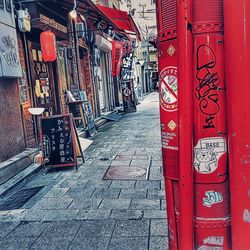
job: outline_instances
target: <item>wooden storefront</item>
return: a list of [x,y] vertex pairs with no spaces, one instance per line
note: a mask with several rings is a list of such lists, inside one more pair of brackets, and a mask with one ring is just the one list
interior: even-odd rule
[[[26,142],[27,147],[35,146],[35,138],[37,135],[38,125],[32,115],[28,112],[28,108],[33,107],[41,107],[45,108],[43,115],[48,116],[66,113],[70,112],[68,102],[67,91],[74,89],[86,91],[87,95],[93,106],[94,104],[92,97],[93,93],[88,47],[84,41],[79,42],[73,41],[72,23],[68,16],[69,10],[57,6],[57,13],[53,12],[54,7],[52,3],[44,5],[40,3],[29,3],[22,6],[27,8],[31,16],[32,29],[30,33],[19,33],[19,46],[22,53],[21,61],[25,78],[22,83],[23,87],[19,88],[20,95],[27,96],[25,102],[21,103],[22,109],[23,123]],[[42,58],[42,54],[40,40],[40,34],[45,30],[50,30],[56,35],[57,51],[57,58],[55,62],[51,63],[45,63]]]

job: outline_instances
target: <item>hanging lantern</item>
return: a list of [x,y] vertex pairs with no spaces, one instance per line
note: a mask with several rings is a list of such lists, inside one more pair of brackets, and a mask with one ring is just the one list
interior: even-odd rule
[[55,61],[57,57],[56,50],[56,40],[55,35],[53,32],[49,31],[43,31],[40,36],[40,41],[41,45],[42,55],[44,62],[51,62]]

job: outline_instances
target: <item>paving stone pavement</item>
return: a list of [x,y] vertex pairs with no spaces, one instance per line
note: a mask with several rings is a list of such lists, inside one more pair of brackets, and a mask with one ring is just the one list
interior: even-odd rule
[[[45,186],[20,209],[9,211],[0,211],[0,249],[110,249],[151,249],[168,249],[166,222],[166,207],[164,185],[162,173],[161,150],[159,120],[158,93],[151,93],[140,104],[136,113],[127,114],[118,122],[108,123],[101,128],[101,132],[93,139],[94,141],[84,153],[86,161],[77,172],[73,169],[52,171],[44,175],[40,172],[33,179],[26,183],[21,188]],[[148,180],[101,180],[110,166],[127,166],[132,168],[136,166],[149,166]],[[101,158],[108,158],[104,162]]]

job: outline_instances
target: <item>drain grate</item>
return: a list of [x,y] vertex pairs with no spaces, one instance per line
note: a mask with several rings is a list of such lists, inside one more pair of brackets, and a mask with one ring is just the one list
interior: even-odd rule
[[9,196],[3,199],[0,203],[0,211],[12,210],[21,208],[26,202],[40,191],[43,187],[42,185],[41,187],[37,187],[26,189],[18,190],[17,192],[13,193]]
[[105,157],[100,158],[101,161],[109,161],[109,158]]

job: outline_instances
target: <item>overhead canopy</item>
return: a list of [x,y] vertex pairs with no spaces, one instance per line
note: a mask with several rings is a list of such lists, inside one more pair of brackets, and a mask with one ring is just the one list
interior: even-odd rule
[[[74,8],[74,0],[17,0],[14,2],[21,4],[25,7],[32,4],[36,4],[41,7],[42,7],[49,12],[53,13],[55,16],[63,20],[68,20],[68,15],[70,11]],[[94,22],[100,21],[100,29],[103,29],[108,26],[112,26],[115,29],[119,29],[103,12],[99,10],[94,3],[90,0],[79,0],[75,3],[77,3],[76,8],[77,12],[85,16],[86,20],[91,22],[92,23],[96,23]]]
[[[92,30],[96,29],[96,25],[99,21],[99,30],[103,30],[108,27],[112,27],[115,31],[120,31],[120,27],[116,25],[116,23],[112,21],[106,13],[105,13],[90,0],[78,0],[77,3],[77,11],[79,11],[86,19],[88,23],[89,25],[90,23]],[[60,7],[61,6],[63,6],[72,10],[74,5],[74,0],[60,0]],[[127,40],[128,40],[128,35],[124,32],[117,32],[116,37],[116,39],[120,40],[121,38]],[[58,2],[59,0],[52,0]]]
[[120,27],[118,28],[129,35],[136,35],[136,36],[140,41],[141,39],[140,33],[133,19],[132,18],[127,12],[111,8],[102,6],[97,4],[98,9],[113,22],[114,25]]
[[[131,39],[132,35],[135,35],[140,38],[140,34],[136,26],[131,17],[129,17],[127,13],[123,11],[120,11],[98,5],[98,7],[90,0],[77,0],[76,11],[84,16],[87,22],[89,28],[94,31],[104,30],[108,27],[113,28],[116,32],[115,40],[125,39],[126,40]],[[53,14],[53,19],[61,20],[67,22],[69,13],[74,7],[74,0],[16,0],[16,3],[22,3],[24,9],[29,6],[33,9],[31,5],[35,4]],[[116,12],[115,17],[119,17],[117,20],[113,20],[111,12],[112,11]],[[33,22],[33,28],[36,22]],[[99,27],[97,29],[97,22]],[[63,32],[57,31],[61,34]]]

